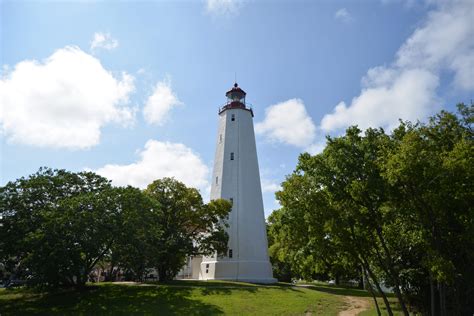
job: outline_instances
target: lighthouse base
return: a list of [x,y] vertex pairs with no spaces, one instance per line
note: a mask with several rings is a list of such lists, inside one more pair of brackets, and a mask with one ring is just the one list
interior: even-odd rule
[[222,280],[266,284],[276,283],[277,279],[273,278],[271,265],[269,261],[239,261],[230,260],[226,261],[206,261],[201,263],[201,270],[199,276],[200,280]]

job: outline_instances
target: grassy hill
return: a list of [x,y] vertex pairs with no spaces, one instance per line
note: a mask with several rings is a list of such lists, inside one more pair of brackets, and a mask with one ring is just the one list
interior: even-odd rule
[[[287,284],[267,285],[259,285],[231,282],[175,281],[165,285],[158,284],[110,283],[103,283],[86,287],[83,291],[63,290],[52,293],[48,293],[32,289],[23,288],[10,290],[0,289],[0,315],[26,315],[31,314],[40,315],[69,314],[98,315],[102,314],[115,315],[147,314],[160,315],[211,315],[215,314],[262,315],[337,315],[339,311],[347,309],[346,296],[356,296],[369,300],[368,294],[364,291],[319,285],[315,285],[307,287],[295,287]],[[369,309],[364,315],[373,314]]]

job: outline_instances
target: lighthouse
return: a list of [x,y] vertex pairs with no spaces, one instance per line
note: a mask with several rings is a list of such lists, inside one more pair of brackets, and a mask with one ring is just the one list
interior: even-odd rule
[[229,280],[260,283],[272,283],[277,281],[273,277],[268,254],[268,246],[258,163],[253,122],[253,111],[245,102],[246,93],[236,84],[226,93],[227,103],[218,109],[219,118],[213,174],[211,189],[211,200],[221,198],[230,201],[232,205],[232,209],[229,215],[227,232],[229,236],[228,253],[203,258],[200,267],[199,279],[208,280]]

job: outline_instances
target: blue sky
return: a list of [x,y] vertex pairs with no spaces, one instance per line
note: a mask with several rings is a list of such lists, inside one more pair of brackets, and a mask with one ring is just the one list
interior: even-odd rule
[[225,92],[233,85],[235,73],[238,83],[247,93],[247,100],[254,108],[258,151],[266,215],[276,208],[274,193],[285,176],[294,170],[299,153],[306,151],[317,153],[324,145],[325,135],[340,135],[348,125],[393,128],[399,119],[422,120],[441,109],[453,110],[457,102],[470,102],[474,89],[474,1],[394,1],[251,1],[210,0],[206,1],[76,1],[0,1],[1,82],[0,91],[1,184],[35,172],[41,165],[77,171],[88,169],[103,174],[119,185],[130,184],[143,187],[157,177],[172,175],[208,195],[217,128],[217,108],[225,102]]

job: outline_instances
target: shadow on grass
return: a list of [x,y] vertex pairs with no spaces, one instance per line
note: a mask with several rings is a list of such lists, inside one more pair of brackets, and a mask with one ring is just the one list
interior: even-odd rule
[[285,291],[302,292],[301,290],[295,288],[289,284],[284,283],[266,284],[258,284],[242,282],[224,281],[219,281],[211,280],[213,281],[191,280],[174,280],[164,283],[151,282],[146,284],[162,285],[179,288],[196,288],[201,290],[200,295],[230,295],[234,291],[244,291],[252,293],[257,293],[261,289],[276,289]]
[[[403,314],[402,310],[398,302],[395,297],[390,297],[388,298],[393,314],[397,316],[402,316]],[[372,306],[370,309],[362,312],[361,311],[360,316],[373,316],[377,315],[377,311],[371,300]],[[381,298],[377,298],[378,303],[381,310],[382,315],[389,315],[387,311],[387,309],[382,299]]]
[[366,297],[371,297],[371,294],[367,291],[359,289],[342,287],[334,286],[327,286],[316,284],[308,284],[303,286],[305,288],[326,293],[337,295],[347,296]]
[[240,288],[257,287],[258,285],[250,283],[238,282],[231,281],[203,280],[173,280],[165,282],[146,282],[146,284],[163,285],[169,286],[184,287],[225,287]]
[[138,314],[181,315],[191,314],[196,315],[223,314],[222,310],[216,306],[198,301],[190,298],[192,289],[155,286],[129,286],[108,284],[99,286],[90,286],[82,291],[67,291],[51,294],[33,294],[29,293],[15,298],[15,294],[20,296],[21,292],[11,293],[12,297],[6,299],[1,296],[11,294],[7,292],[0,294],[0,307],[1,315],[23,315],[27,314],[44,315],[59,314],[110,315],[123,314],[121,315]]
[[263,284],[234,281],[207,280],[172,280],[165,282],[146,282],[146,284],[165,285],[171,286],[186,287],[218,287],[241,288],[251,288],[264,287],[268,288],[275,287],[281,287],[288,286],[288,283],[283,283]]
[[255,294],[264,289],[274,289],[285,292],[304,292],[288,284],[257,285],[249,283],[213,281],[209,282],[203,281],[172,281],[164,284],[123,284],[103,283],[99,285],[90,285],[80,291],[69,289],[52,292],[43,292],[37,289],[25,288],[0,291],[0,315],[49,315],[53,314],[68,315],[81,314],[85,315],[148,314],[171,315],[208,315],[223,314],[223,310],[218,306],[200,301],[198,296],[218,295],[228,295],[238,292],[247,292]]

